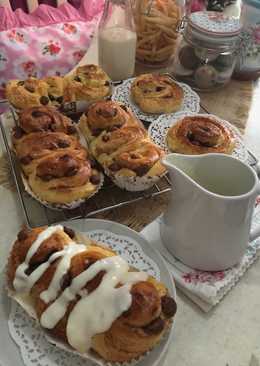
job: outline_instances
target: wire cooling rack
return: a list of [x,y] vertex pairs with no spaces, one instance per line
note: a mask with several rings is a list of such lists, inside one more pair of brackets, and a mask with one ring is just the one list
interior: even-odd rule
[[[81,218],[87,218],[107,211],[116,209],[123,206],[132,204],[141,200],[150,199],[159,195],[165,194],[171,190],[170,182],[168,176],[164,176],[161,180],[150,189],[143,192],[129,192],[122,190],[116,186],[106,177],[103,187],[97,194],[77,208],[72,210],[65,209],[61,210],[54,210],[44,206],[34,199],[25,191],[21,176],[21,172],[19,164],[11,146],[10,135],[11,137],[11,130],[17,123],[17,117],[13,110],[11,110],[11,117],[9,112],[9,118],[1,117],[0,126],[7,155],[16,186],[21,205],[23,210],[27,225],[30,227],[35,227],[43,225],[49,225],[57,222]],[[258,162],[256,158],[252,152],[248,150],[249,158],[249,162],[252,167],[256,166]],[[202,113],[210,113],[206,108],[200,105]],[[146,122],[143,122],[147,128]]]

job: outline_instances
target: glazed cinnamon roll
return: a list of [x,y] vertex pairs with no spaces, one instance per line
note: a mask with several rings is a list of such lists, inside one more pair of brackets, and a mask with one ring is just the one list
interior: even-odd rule
[[12,80],[7,83],[5,93],[6,91],[6,96],[9,102],[16,108],[21,110],[27,108],[34,106],[43,106],[48,105],[50,101],[48,95],[48,85],[45,81],[34,78],[30,78],[23,81],[16,80]]
[[44,132],[48,131],[53,132],[63,132],[70,135],[76,135],[77,131],[71,120],[67,117],[62,114],[52,107],[43,107],[36,107],[28,108],[22,111],[19,115],[19,128],[14,131],[14,135],[19,135],[23,133],[40,132]]
[[174,112],[180,109],[182,105],[184,95],[181,87],[169,77],[164,75],[144,74],[137,77],[133,82],[131,86],[131,94],[134,101],[140,108],[143,112],[152,113],[169,113]]
[[48,332],[53,341],[62,341],[69,351],[74,350],[86,355],[88,351],[93,350],[106,361],[121,362],[134,360],[153,348],[162,338],[171,325],[177,309],[176,303],[164,285],[145,273],[129,267],[127,262],[110,249],[88,240],[88,246],[78,241],[78,235],[72,230],[57,224],[57,226],[32,229],[25,228],[19,232],[10,254],[7,266],[7,278],[9,295],[19,302],[26,310],[30,307],[30,314],[34,314],[43,329]]
[[201,115],[196,115],[184,117],[169,129],[166,139],[168,147],[171,151],[187,154],[219,153],[231,154],[233,152],[235,145],[234,137],[232,131],[219,120],[213,116]]
[[111,85],[110,80],[106,73],[97,65],[90,64],[78,67],[73,74],[65,78],[68,83],[68,87],[73,95],[74,100],[96,101],[104,98],[110,96],[111,92]]
[[88,155],[85,149],[82,148],[78,150],[56,151],[39,160],[37,164],[34,164],[32,171],[29,175],[28,180],[29,185],[33,193],[42,201],[55,204],[68,204],[82,199],[86,199],[93,195],[99,188],[102,181],[102,176],[97,170],[92,168]]
[[102,132],[106,132],[115,130],[124,126],[135,126],[140,124],[135,117],[129,108],[126,107],[122,104],[112,101],[100,101],[91,105],[87,111],[82,116],[80,120],[80,126],[81,130],[88,142],[92,141],[94,139],[99,136]]
[[23,135],[19,138],[13,137],[13,143],[16,154],[18,159],[25,174],[27,175],[31,173],[34,165],[38,163],[38,160],[58,150],[60,151],[71,150],[80,150],[81,146],[77,138],[66,134],[62,132],[34,132],[32,133]]

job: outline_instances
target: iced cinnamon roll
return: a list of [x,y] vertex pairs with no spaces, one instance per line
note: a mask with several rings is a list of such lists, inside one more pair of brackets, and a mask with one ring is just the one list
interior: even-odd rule
[[23,133],[40,132],[47,132],[45,131],[54,132],[63,132],[70,135],[76,135],[77,131],[71,120],[67,117],[62,114],[52,107],[45,107],[36,107],[28,108],[22,111],[19,115],[19,123],[20,131],[19,128],[14,129],[15,135],[19,135]]
[[86,199],[93,195],[100,187],[102,180],[101,174],[95,169],[91,167],[91,163],[85,149],[81,148],[80,150],[57,151],[39,160],[37,164],[34,164],[32,171],[28,177],[28,182],[32,191],[39,200],[49,203],[58,204],[68,204],[82,199]]
[[233,152],[235,145],[234,137],[232,131],[219,120],[213,116],[201,115],[194,115],[192,116],[187,116],[182,118],[168,130],[166,139],[168,147],[171,151],[186,154],[220,153],[230,154]]
[[88,240],[88,246],[79,241],[77,234],[71,229],[59,225],[29,229],[25,228],[19,232],[10,254],[7,267],[8,294],[18,301],[27,311],[30,305],[30,314],[34,314],[40,325],[49,335],[54,343],[58,341],[63,342],[68,351],[75,350],[85,355],[92,349],[105,361],[120,362],[131,361],[155,347],[172,324],[177,308],[176,303],[164,285],[145,273],[129,267],[126,261],[110,249]]
[[112,101],[99,101],[99,102],[92,104],[88,109],[82,116],[80,120],[80,128],[88,142],[92,141],[94,139],[99,136],[103,132],[110,132],[123,127],[128,126],[135,126],[140,124],[135,117],[129,108],[120,103]]
[[68,135],[62,132],[35,132],[28,134],[22,134],[20,138],[13,136],[13,145],[18,159],[25,174],[27,175],[31,173],[34,166],[39,160],[56,151],[76,150],[80,150],[82,148],[77,138],[73,137],[75,136]]
[[72,74],[65,78],[68,83],[68,87],[75,100],[95,101],[103,99],[111,95],[111,84],[110,80],[108,76],[99,66],[92,64],[78,67]]
[[169,113],[174,112],[180,109],[183,101],[183,91],[181,87],[169,77],[165,75],[145,74],[136,77],[131,86],[131,94],[134,101],[140,108],[143,112],[152,113]]

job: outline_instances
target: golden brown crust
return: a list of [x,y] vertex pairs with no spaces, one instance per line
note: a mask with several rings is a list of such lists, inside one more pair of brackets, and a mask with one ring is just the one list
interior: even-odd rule
[[34,78],[30,78],[24,81],[12,80],[7,83],[6,90],[6,96],[9,102],[16,108],[21,109],[28,108],[33,106],[37,106],[48,105],[50,102],[48,95],[48,85],[45,81]]
[[63,132],[72,135],[76,135],[76,129],[71,120],[71,119],[65,116],[52,107],[46,107],[42,106],[40,107],[34,107],[28,108],[22,111],[19,115],[19,125],[23,132],[27,133],[36,132],[44,132],[48,131],[53,132]]
[[40,200],[46,201],[50,203],[64,204],[73,202],[81,199],[90,197],[99,187],[101,176],[97,170],[91,168],[91,165],[86,150],[82,148],[79,150],[70,150],[53,152],[44,158],[40,159],[33,167],[32,173],[28,176],[28,182],[32,190]]
[[[169,327],[176,312],[176,303],[168,294],[166,287],[151,276],[145,281],[138,282],[132,286],[131,292],[132,300],[130,308],[114,321],[111,327],[106,332],[95,335],[92,339],[91,348],[107,361],[130,361],[153,348],[160,340]],[[92,265],[98,260],[116,255],[114,251],[94,243],[86,247],[86,250],[72,257],[69,270],[64,274],[57,297],[70,285],[73,279]],[[13,289],[13,283],[16,270],[24,261],[28,251],[38,236],[46,227],[29,230],[25,228],[19,233],[16,241],[11,251],[7,267],[8,286]],[[44,241],[31,259],[28,270],[28,275],[49,259],[52,254],[63,249],[70,241],[72,235],[74,240],[76,236],[73,230],[63,228],[57,231]],[[55,261],[51,262],[49,266],[33,286],[30,292],[30,297],[39,320],[43,313],[53,302],[45,303],[40,296],[43,291],[47,290],[53,278],[58,264],[61,259],[59,258]],[[68,344],[67,335],[67,326],[68,318],[73,308],[80,298],[79,296],[68,304],[66,313],[53,329],[49,330],[50,335]],[[84,288],[90,293],[98,287],[106,272],[100,271],[96,276],[85,284]]]
[[169,77],[164,75],[144,74],[137,77],[133,82],[131,88],[131,94],[134,101],[139,106],[142,111],[149,113],[169,113],[174,112],[180,109],[183,101],[183,92],[182,88]]
[[80,127],[82,131],[88,142],[92,141],[94,139],[100,135],[103,131],[110,132],[114,130],[122,127],[131,126],[141,126],[134,115],[130,109],[126,107],[122,104],[112,101],[99,101],[99,102],[92,104],[88,109],[82,116],[80,120]]
[[129,177],[144,177],[158,179],[164,174],[166,170],[163,166],[160,161],[164,154],[163,150],[151,141],[142,123],[137,119],[129,108],[120,103],[113,101],[101,101],[91,105],[86,113],[81,117],[80,124],[80,128],[89,144],[90,150],[95,159],[101,164],[105,171],[116,183],[118,178],[129,179]]
[[110,80],[106,73],[97,65],[90,64],[78,67],[72,74],[65,78],[68,84],[68,89],[70,89],[71,96],[73,100],[77,100],[96,101],[108,97],[111,93],[111,87]]
[[217,119],[210,116],[198,116],[188,116],[183,118],[170,128],[167,134],[166,140],[169,150],[185,154],[221,153],[231,154],[235,146],[233,132]]
[[106,163],[107,168],[115,174],[120,174],[121,169],[132,171],[137,176],[150,176],[150,172],[157,162],[160,162],[160,160],[164,154],[162,150],[152,142],[145,140],[140,140],[138,144],[126,146],[124,150],[114,154],[110,162],[109,159]]
[[18,158],[21,164],[22,168],[26,175],[32,172],[33,167],[38,161],[40,159],[58,150],[63,151],[68,150],[80,150],[81,146],[78,140],[74,137],[66,134],[62,132],[35,132],[25,135],[23,135],[19,138],[13,137],[13,142],[15,151]]

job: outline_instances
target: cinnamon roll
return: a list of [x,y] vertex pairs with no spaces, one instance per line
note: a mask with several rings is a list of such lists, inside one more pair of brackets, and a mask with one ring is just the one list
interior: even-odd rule
[[161,163],[161,159],[164,153],[163,150],[153,143],[149,138],[147,133],[142,124],[133,114],[131,110],[120,103],[112,101],[101,101],[91,105],[88,110],[81,118],[80,123],[80,127],[89,145],[90,150],[93,156],[101,165],[106,173],[120,188],[132,191],[139,191],[148,189],[158,181],[166,171]]
[[62,132],[35,132],[23,135],[19,138],[13,137],[13,143],[16,154],[19,161],[23,170],[26,175],[30,174],[35,164],[37,164],[40,159],[58,150],[60,151],[73,150],[80,150],[81,146],[78,140],[74,137],[66,134]]
[[60,76],[50,76],[43,79],[48,85],[48,97],[50,101],[50,104],[56,107],[60,107],[63,104],[71,101],[69,90],[66,79]]
[[183,94],[183,89],[175,82],[169,77],[165,75],[145,74],[136,77],[131,86],[131,94],[134,101],[140,108],[143,112],[152,113],[169,113],[174,112],[180,109],[182,105],[184,95]]
[[54,341],[62,341],[64,345],[68,347],[68,351],[75,350],[85,355],[92,349],[106,361],[118,362],[131,361],[149,351],[159,343],[166,331],[171,327],[177,308],[176,303],[164,285],[145,273],[129,267],[126,261],[109,248],[105,248],[97,243],[91,242],[87,246],[78,241],[78,235],[72,230],[57,224],[57,226],[32,229],[25,228],[19,232],[10,254],[7,266],[7,278],[9,295],[27,310],[29,306],[31,311],[42,327]]
[[136,177],[147,177],[160,176],[165,172],[165,168],[162,166],[160,161],[164,154],[164,152],[157,146],[153,143],[147,140],[140,140],[139,143],[127,146],[120,151],[112,155],[111,158],[105,161],[105,168],[110,177],[118,176],[124,176],[128,177],[132,176]]
[[48,132],[46,131],[55,132],[63,132],[70,135],[77,135],[77,131],[71,120],[67,117],[62,114],[52,107],[43,106],[39,107],[34,107],[28,108],[20,112],[19,117],[19,126],[21,130],[15,128],[14,135],[25,133],[27,134],[33,132]]
[[46,202],[52,204],[69,204],[79,200],[86,199],[93,195],[99,188],[102,181],[102,176],[97,170],[92,168],[88,155],[85,149],[82,148],[79,150],[55,151],[43,158],[33,165],[32,170],[28,177],[28,183],[32,191],[40,201]]
[[80,120],[80,128],[86,139],[89,142],[96,138],[103,132],[107,132],[115,130],[124,126],[135,126],[140,124],[129,108],[126,107],[122,104],[112,101],[100,101],[91,105],[86,112],[82,116]]
[[168,147],[171,151],[187,154],[219,153],[231,154],[233,152],[235,145],[234,137],[232,131],[219,120],[213,116],[201,115],[194,115],[192,116],[187,116],[182,118],[168,130],[166,139]]
[[16,108],[21,110],[27,108],[34,106],[42,106],[49,105],[50,101],[48,94],[48,85],[45,81],[34,78],[30,78],[23,81],[16,80],[12,80],[7,83],[5,91],[6,92],[6,96],[9,102]]
[[91,101],[96,101],[104,98],[110,96],[111,92],[111,83],[109,78],[105,72],[97,65],[90,64],[78,67],[73,74],[66,77],[67,83],[68,81],[68,86],[74,96],[74,100]]

